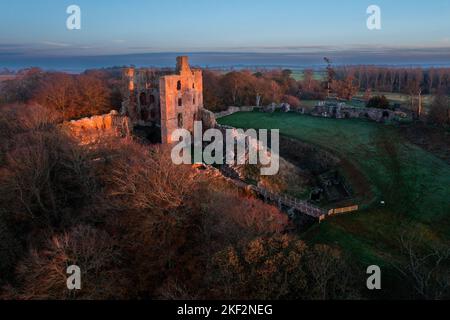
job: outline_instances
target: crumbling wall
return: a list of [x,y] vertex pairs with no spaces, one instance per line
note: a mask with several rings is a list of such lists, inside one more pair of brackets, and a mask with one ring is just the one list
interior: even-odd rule
[[368,120],[380,122],[394,120],[396,117],[396,113],[393,111],[388,109],[366,108],[362,108],[347,106],[344,104],[337,104],[335,105],[319,105],[313,108],[310,115],[316,116],[339,119],[352,118],[367,119]]
[[202,109],[201,112],[201,116],[203,127],[203,128],[207,130],[207,129],[216,128],[217,124],[216,117],[214,113],[208,110],[204,109]]
[[122,104],[122,108],[121,113],[129,117],[133,125],[136,125],[155,128],[160,131],[162,143],[171,143],[171,136],[174,130],[181,128],[193,131],[194,125],[194,121],[198,121],[202,120],[201,110],[203,109],[203,88],[202,71],[191,69],[189,65],[188,56],[177,57],[177,65],[175,75],[166,71],[157,71],[149,69],[140,69],[128,68],[124,70],[123,79],[124,79],[123,92],[124,100]]
[[151,69],[142,69],[126,68],[123,73],[123,89],[122,94],[124,98],[122,105],[121,113],[129,117],[133,124],[145,126],[154,124],[159,125],[161,117],[160,106],[159,80],[160,76],[157,72]]
[[240,107],[231,106],[226,110],[221,112],[215,113],[215,115],[216,119],[217,119],[231,115],[238,112],[250,112],[254,111],[255,107],[250,106],[246,106]]
[[112,111],[108,114],[66,122],[62,125],[69,131],[71,135],[80,140],[80,144],[90,144],[95,142],[102,137],[107,136],[125,137],[131,134],[132,127],[130,119],[125,116],[120,116],[117,111]]

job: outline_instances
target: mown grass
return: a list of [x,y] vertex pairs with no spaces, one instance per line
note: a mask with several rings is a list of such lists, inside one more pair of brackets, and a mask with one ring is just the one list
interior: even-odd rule
[[[374,96],[379,96],[384,95],[389,100],[391,104],[396,104],[394,103],[410,105],[411,103],[411,96],[407,94],[400,93],[382,92],[372,92],[371,95]],[[433,100],[433,95],[422,95],[422,99],[423,103],[426,107],[430,106]],[[363,98],[365,93],[363,92],[358,92],[355,97],[356,98],[362,99]]]
[[[350,162],[361,171],[371,186],[372,199],[365,199],[364,209],[356,213],[331,218],[309,230],[303,237],[309,241],[339,245],[364,265],[375,263],[390,268],[395,263],[403,258],[399,249],[399,238],[402,233],[418,234],[425,242],[431,243],[448,244],[450,240],[450,165],[424,150],[410,143],[401,137],[395,126],[379,124],[362,120],[344,120],[317,118],[293,113],[275,113],[271,114],[254,112],[252,113],[239,113],[220,119],[220,123],[241,128],[255,128],[280,129],[281,134],[317,145],[331,151]],[[380,201],[385,201],[385,205],[381,205]]]
[[[292,70],[292,74],[291,76],[297,81],[303,81],[305,77],[304,76],[304,70],[294,70],[296,69]],[[313,76],[314,80],[323,81],[326,79],[326,73],[325,71],[321,71],[315,70]]]

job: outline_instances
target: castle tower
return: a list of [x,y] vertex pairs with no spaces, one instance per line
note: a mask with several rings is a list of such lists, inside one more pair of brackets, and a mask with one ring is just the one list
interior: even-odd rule
[[161,77],[154,70],[146,69],[142,69],[126,68],[123,73],[123,91],[122,114],[129,116],[134,126],[152,128],[159,131],[160,139],[162,143],[172,143],[171,138],[174,131],[179,128],[187,129],[192,132],[194,128],[194,121],[201,119],[201,112],[203,108],[203,91],[202,70],[191,69],[189,65],[189,60],[187,56],[177,57],[176,64],[176,73],[169,75],[165,75]]
[[161,122],[161,134],[163,143],[173,143],[171,137],[174,130],[181,128],[186,129],[193,132],[194,126],[194,121],[199,120],[201,111],[203,108],[203,91],[202,70],[192,70],[189,65],[188,56],[177,57],[177,63],[176,70],[177,74],[165,76],[160,79]]
[[176,70],[177,74],[185,74],[192,71],[191,70],[189,64],[189,58],[186,56],[179,56],[178,58],[177,56],[177,61]]
[[135,69],[133,68],[128,68],[124,70],[124,75],[128,83],[128,90],[129,92],[133,92],[135,87],[134,85],[134,81]]

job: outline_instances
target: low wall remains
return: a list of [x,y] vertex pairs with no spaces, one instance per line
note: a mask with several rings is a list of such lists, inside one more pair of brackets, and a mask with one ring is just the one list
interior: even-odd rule
[[130,136],[132,129],[132,125],[130,120],[128,117],[119,115],[117,111],[112,111],[108,114],[85,118],[64,123],[63,126],[68,129],[71,135],[80,140],[82,144],[86,144],[93,143],[101,136],[109,135],[121,137]]
[[252,106],[237,107],[231,106],[225,111],[223,111],[215,114],[216,119],[217,119],[231,115],[238,112],[251,112],[256,108]]
[[378,122],[382,122],[394,120],[401,118],[406,118],[409,116],[403,112],[386,109],[370,108],[363,108],[348,106],[344,104],[337,104],[335,105],[320,105],[316,106],[311,110],[310,114],[313,116],[331,118],[341,119],[352,118],[365,119]]

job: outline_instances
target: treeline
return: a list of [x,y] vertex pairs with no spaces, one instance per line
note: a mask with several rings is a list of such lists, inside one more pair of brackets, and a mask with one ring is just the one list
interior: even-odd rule
[[[303,106],[302,100],[324,100],[328,98],[335,98],[346,101],[350,101],[360,92],[364,92],[362,98],[368,107],[393,108],[393,103],[383,96],[377,96],[375,92],[387,92],[407,94],[411,97],[405,106],[419,118],[423,118],[432,123],[440,125],[450,125],[450,105],[448,99],[450,92],[450,68],[430,69],[426,70],[417,68],[389,68],[366,66],[344,67],[334,68],[328,59],[328,65],[326,72],[326,77],[322,79],[316,77],[313,69],[305,69],[301,80],[294,80],[291,70],[277,70],[257,72],[246,70],[225,73],[208,70],[204,71],[204,106],[213,111],[221,111],[226,109],[230,106],[263,106],[272,103],[289,103],[293,109]],[[431,94],[436,96],[427,110],[420,109],[417,101],[419,95]]]
[[204,71],[205,105],[214,110],[231,105],[239,106],[248,105],[266,105],[272,102],[290,102],[295,107],[301,104],[301,100],[321,100],[331,96],[350,101],[359,92],[368,92],[367,101],[371,96],[371,92],[379,92],[400,93],[409,95],[428,94],[450,94],[450,68],[429,69],[413,68],[395,68],[368,66],[359,66],[339,67],[335,68],[330,64],[327,69],[327,76],[323,79],[316,79],[314,70],[306,68],[303,72],[303,79],[298,81],[293,78],[291,70],[279,70],[259,72],[253,72],[246,70],[224,73],[207,70]]
[[[363,97],[369,107],[382,107],[389,108],[390,102],[383,96],[372,96],[372,92],[383,92],[404,94],[411,97],[411,104],[409,108],[415,115],[416,119],[421,119],[433,124],[441,126],[446,126],[450,125],[450,101],[448,96],[450,95],[450,68],[432,68],[428,69],[416,68],[394,68],[367,66],[343,67],[335,69],[329,66],[327,72],[331,84],[332,92],[336,93],[338,98],[349,100],[359,91],[365,92]],[[427,110],[417,101],[418,97],[425,94],[434,95],[433,99]]]
[[[295,80],[291,70],[266,70],[255,72],[244,70],[225,73],[206,69],[204,73],[204,107],[215,112],[224,110],[231,106],[264,106],[273,103],[289,103],[293,109],[304,106],[303,100],[324,100],[329,97],[349,101],[359,92],[365,92],[363,98],[367,104],[373,105],[375,101],[382,101],[383,97],[374,96],[373,92],[389,92],[411,95],[411,111],[417,114],[417,119],[427,114],[427,119],[431,122],[442,125],[450,124],[450,108],[447,97],[450,93],[450,68],[433,69],[407,68],[394,68],[367,66],[333,67],[329,61],[325,78],[317,78],[313,69],[305,69],[301,80]],[[35,103],[59,112],[63,120],[68,120],[106,113],[113,109],[119,110],[122,102],[121,89],[121,69],[117,68],[87,71],[79,75],[74,75],[58,72],[45,72],[36,68],[21,71],[12,79],[0,82],[0,104],[23,103]],[[429,108],[421,114],[417,101],[417,96],[431,93],[437,97]]]
[[388,67],[366,66],[349,66],[345,67],[340,67],[335,69],[336,79],[341,80],[352,78],[354,84],[360,91],[373,90],[371,91],[408,94],[435,94],[439,93],[450,94],[450,68],[431,68],[427,69],[419,68],[400,68]]
[[20,71],[16,74],[14,79],[3,81],[0,85],[0,104],[23,103],[35,103],[58,112],[64,120],[70,120],[109,112],[113,109],[119,109],[121,104],[120,85],[120,78],[105,70],[99,70],[87,71],[81,74],[74,75],[61,72],[45,72],[37,67]]
[[209,109],[213,111],[225,110],[229,106],[260,106],[267,105],[273,102],[277,103],[284,102],[288,103],[293,107],[300,107],[300,99],[317,99],[325,97],[325,91],[321,82],[314,79],[314,75],[312,70],[307,71],[304,81],[296,81],[292,76],[292,70],[276,70],[260,72],[252,72],[248,70],[234,71],[228,73],[224,73],[208,70],[204,70],[204,105]]

